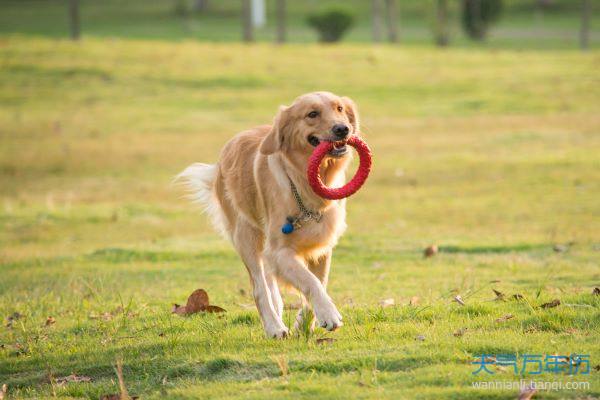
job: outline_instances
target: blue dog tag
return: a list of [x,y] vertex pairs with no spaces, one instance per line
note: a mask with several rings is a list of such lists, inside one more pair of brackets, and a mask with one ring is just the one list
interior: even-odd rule
[[294,226],[292,223],[288,222],[283,225],[281,230],[283,234],[289,234],[293,232],[294,230]]

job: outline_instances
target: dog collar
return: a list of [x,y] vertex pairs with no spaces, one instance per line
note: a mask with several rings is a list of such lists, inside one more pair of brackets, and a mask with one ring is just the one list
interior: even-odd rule
[[322,220],[322,212],[309,209],[305,206],[295,184],[288,176],[292,193],[295,201],[300,211],[299,215],[293,216],[289,216],[286,218],[286,222],[281,228],[283,234],[291,234],[295,230],[301,228],[303,223],[313,220],[318,223]]

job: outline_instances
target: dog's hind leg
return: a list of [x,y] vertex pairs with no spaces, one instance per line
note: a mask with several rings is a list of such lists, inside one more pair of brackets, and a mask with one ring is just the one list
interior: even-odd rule
[[307,262],[309,270],[316,276],[325,288],[327,287],[328,280],[331,262],[332,251],[328,249],[328,251],[321,255],[317,258],[308,258]]
[[284,324],[273,303],[272,296],[260,253],[262,249],[262,233],[246,222],[237,220],[232,237],[234,246],[241,257],[249,273],[253,289],[253,294],[267,337],[282,338],[287,336],[289,332],[287,327]]
[[272,303],[274,307],[275,311],[280,318],[282,318],[284,305],[283,302],[275,274],[266,267],[265,276],[266,281],[269,289]]

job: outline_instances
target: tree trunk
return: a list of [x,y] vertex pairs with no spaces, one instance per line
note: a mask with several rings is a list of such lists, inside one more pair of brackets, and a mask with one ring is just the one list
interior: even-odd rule
[[277,43],[284,43],[286,40],[286,0],[277,0],[276,7],[277,32],[276,39]]
[[386,7],[386,11],[388,34],[388,40],[393,43],[398,42],[397,19],[397,15],[396,0],[385,0]]
[[373,38],[374,42],[381,42],[382,38],[382,13],[381,0],[372,0],[372,20]]
[[251,42],[254,40],[253,33],[253,29],[251,7],[251,0],[242,0],[242,14],[243,36],[243,42]]
[[72,40],[79,40],[80,36],[80,23],[79,4],[79,0],[69,0],[69,20],[70,36]]
[[436,44],[441,47],[445,47],[449,44],[448,21],[448,4],[447,0],[437,0],[436,15]]
[[474,28],[475,38],[482,41],[485,37],[485,31],[481,15],[481,0],[473,0],[468,3],[471,8],[471,12],[473,17],[473,24]]
[[580,33],[580,46],[582,50],[587,50],[589,47],[590,25],[590,19],[592,11],[591,8],[591,0],[582,0],[581,22]]

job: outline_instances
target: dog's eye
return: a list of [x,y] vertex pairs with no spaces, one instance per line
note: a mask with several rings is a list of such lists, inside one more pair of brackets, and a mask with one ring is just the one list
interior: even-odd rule
[[337,109],[340,113],[341,112],[343,111],[343,107],[342,106],[338,106]]
[[308,119],[309,118],[316,118],[319,114],[319,112],[317,111],[312,111],[307,114]]

